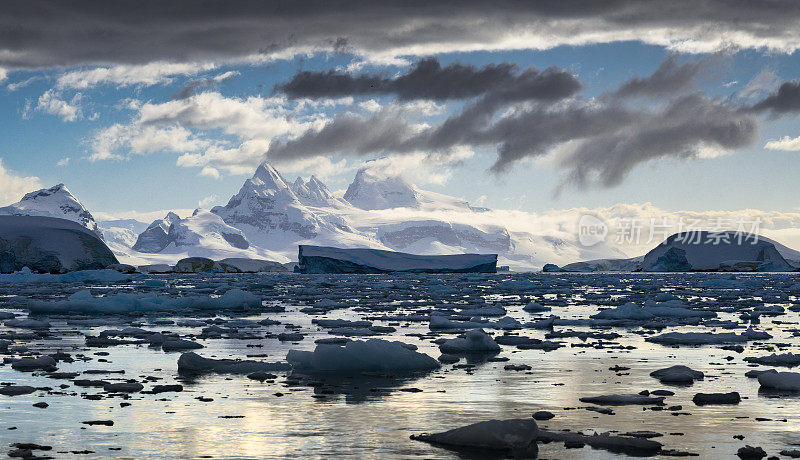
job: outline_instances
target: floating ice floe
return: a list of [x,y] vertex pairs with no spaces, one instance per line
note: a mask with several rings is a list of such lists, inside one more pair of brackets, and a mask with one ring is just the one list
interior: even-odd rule
[[676,365],[666,368],[657,370],[650,373],[650,375],[663,383],[684,384],[690,384],[697,380],[704,380],[704,372],[694,370],[684,365]]
[[719,333],[691,332],[681,333],[676,331],[646,338],[645,341],[667,345],[699,345],[720,344],[743,343],[757,339],[751,337],[764,337],[759,335],[744,333],[740,334],[732,333]]
[[795,392],[800,391],[800,373],[792,372],[778,372],[774,370],[771,370],[760,373],[758,376],[758,381],[762,388],[770,390],[787,391]]
[[526,306],[522,308],[524,311],[533,313],[534,312],[539,312],[550,311],[551,307],[544,306],[539,303],[533,301],[526,304]]
[[192,296],[174,297],[150,293],[141,294],[127,293],[120,293],[99,297],[93,296],[89,290],[81,290],[61,301],[32,301],[28,303],[28,308],[33,313],[50,314],[124,314],[138,312],[187,310],[239,310],[258,309],[261,305],[261,298],[237,288],[233,288],[218,297],[206,296]]
[[461,337],[447,340],[440,344],[439,348],[442,353],[449,354],[480,353],[491,353],[498,352],[502,349],[492,338],[481,329],[475,329],[467,332]]
[[510,419],[508,420],[492,420],[480,422],[440,433],[412,435],[410,439],[426,442],[448,448],[457,449],[468,449],[489,450],[518,453],[525,451],[534,458],[537,447],[536,443],[538,428],[535,419]]
[[264,362],[249,360],[219,359],[204,358],[193,352],[188,352],[182,354],[178,360],[178,369],[179,373],[190,374],[203,374],[208,373],[231,374],[247,374],[258,372],[288,371],[292,368],[288,363],[278,362]]
[[440,367],[439,363],[433,358],[423,353],[416,351],[416,346],[396,341],[388,341],[380,339],[371,339],[364,341],[349,341],[344,344],[328,343],[317,344],[314,351],[289,350],[286,359],[295,371],[316,373],[317,372],[348,373],[402,371],[429,371]]
[[74,271],[62,274],[43,274],[33,273],[29,268],[25,267],[17,272],[6,274],[0,274],[0,283],[29,284],[60,283],[115,283],[131,281],[133,277],[111,269],[89,270]]
[[657,397],[649,396],[649,394],[611,394],[589,397],[581,397],[579,400],[586,403],[601,405],[662,405],[665,398],[660,396]]
[[771,366],[780,366],[791,367],[800,365],[800,354],[795,354],[788,352],[790,353],[778,354],[773,353],[767,356],[759,357],[747,357],[743,359],[747,362]]

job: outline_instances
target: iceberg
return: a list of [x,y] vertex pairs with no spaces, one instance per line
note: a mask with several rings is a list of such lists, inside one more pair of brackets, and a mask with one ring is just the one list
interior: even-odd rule
[[358,248],[354,249],[349,249],[321,246],[299,245],[299,269],[301,273],[355,273],[368,274],[392,272],[445,273],[495,273],[497,269],[497,254],[419,255],[382,250]]
[[644,256],[641,266],[642,270],[650,272],[739,270],[752,271],[791,271],[795,268],[785,259],[773,241],[761,236],[752,236],[732,231],[720,232],[686,232],[674,234]]
[[102,269],[119,262],[111,251],[96,234],[80,224],[66,219],[37,216],[0,216],[0,273],[9,273],[19,271],[25,267],[37,272],[48,273],[62,273],[75,270]]
[[400,371],[429,371],[439,368],[440,364],[433,358],[426,354],[416,351],[416,346],[394,341],[388,341],[380,339],[372,339],[364,341],[350,341],[343,345],[326,343],[318,344],[313,352],[309,351],[289,350],[286,359],[292,366],[294,371],[316,373],[350,373]]

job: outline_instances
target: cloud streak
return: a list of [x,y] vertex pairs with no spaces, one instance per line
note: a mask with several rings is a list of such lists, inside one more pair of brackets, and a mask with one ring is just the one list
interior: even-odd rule
[[226,0],[190,1],[122,0],[111,2],[88,0],[65,2],[56,0],[32,0],[5,4],[0,22],[0,30],[14,33],[0,33],[0,65],[8,69],[53,67],[139,65],[157,61],[182,62],[213,62],[293,55],[317,51],[350,52],[386,62],[401,56],[424,56],[438,53],[489,50],[547,49],[562,45],[578,45],[636,40],[685,52],[710,52],[724,48],[766,49],[789,53],[800,47],[800,4],[791,0],[752,2],[665,0],[655,3],[630,0],[545,0],[534,2],[499,1],[490,3],[475,0],[422,2],[401,6],[392,2],[365,2],[353,0],[276,2],[241,0],[232,9]]
[[[573,77],[555,68],[537,74],[540,80],[547,76],[570,76],[557,86],[568,90],[545,92],[559,95],[545,100],[531,96],[530,87],[520,92],[522,85],[498,86],[486,85],[468,92],[474,98],[466,102],[462,110],[433,126],[411,123],[409,114],[391,106],[367,116],[350,113],[337,115],[320,129],[311,129],[293,139],[272,141],[266,157],[277,160],[335,154],[355,155],[428,153],[434,155],[462,147],[473,148],[496,147],[497,159],[491,169],[500,174],[521,160],[555,154],[554,163],[564,174],[563,187],[612,187],[620,184],[638,164],[667,159],[686,160],[715,156],[752,144],[757,138],[759,127],[751,115],[725,100],[712,98],[694,90],[694,79],[705,64],[703,60],[680,63],[677,56],[669,56],[650,76],[629,79],[614,90],[597,98],[583,99],[572,94],[581,86]],[[307,97],[313,93],[342,96],[350,89],[357,95],[371,95],[377,92],[418,97],[424,94],[445,97],[447,93],[430,93],[397,91],[396,81],[416,74],[419,64],[407,73],[391,79],[329,72],[316,74],[312,80],[319,78],[329,83],[303,93],[302,88],[311,88],[305,76],[295,76],[287,84],[277,86]],[[504,75],[520,76],[524,74],[499,66],[489,66],[470,70],[473,76],[486,69],[505,69]],[[641,96],[657,98],[653,104],[629,104],[628,99]],[[414,78],[414,87],[424,87],[424,79],[418,76]],[[371,84],[352,84],[363,79]]]

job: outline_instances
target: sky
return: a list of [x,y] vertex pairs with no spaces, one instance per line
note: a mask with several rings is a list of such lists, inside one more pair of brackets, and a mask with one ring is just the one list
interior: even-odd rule
[[669,211],[733,211],[794,212],[800,206],[795,192],[800,172],[800,58],[800,5],[794,2],[658,1],[446,2],[293,2],[287,5],[269,2],[173,1],[65,2],[12,1],[0,19],[0,205],[12,203],[31,190],[64,182],[91,212],[118,215],[223,205],[262,161],[269,161],[288,178],[315,174],[335,190],[344,190],[363,163],[378,158],[423,188],[460,197],[480,206],[541,213],[548,210],[644,203]]

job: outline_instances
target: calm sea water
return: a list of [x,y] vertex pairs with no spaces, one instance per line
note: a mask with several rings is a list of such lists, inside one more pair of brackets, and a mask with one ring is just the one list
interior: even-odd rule
[[[410,277],[380,276],[349,277],[224,275],[191,277],[161,276],[168,284],[162,288],[145,287],[142,279],[113,285],[0,285],[2,308],[22,314],[26,299],[59,297],[89,287],[95,295],[116,291],[215,294],[235,286],[262,296],[268,304],[284,306],[286,312],[234,314],[191,313],[101,317],[110,324],[91,327],[76,324],[67,318],[51,317],[50,333],[41,338],[14,340],[35,352],[65,351],[77,359],[72,363],[59,363],[59,371],[124,370],[125,374],[87,375],[82,378],[133,379],[161,384],[183,383],[184,392],[109,397],[99,389],[75,387],[71,382],[0,366],[0,381],[53,389],[22,396],[0,396],[0,447],[21,441],[53,446],[54,457],[115,458],[460,458],[458,454],[408,439],[414,433],[440,431],[488,419],[526,418],[538,410],[549,410],[557,416],[539,426],[588,432],[651,430],[665,434],[657,439],[668,448],[695,452],[704,457],[730,458],[744,444],[763,446],[771,455],[800,443],[800,396],[759,394],[758,382],[743,375],[750,368],[742,357],[768,354],[768,350],[798,351],[798,312],[763,318],[757,327],[775,336],[765,344],[749,343],[741,354],[715,347],[666,347],[643,341],[651,332],[637,327],[607,329],[623,335],[602,348],[580,346],[599,343],[598,339],[559,339],[567,346],[550,352],[504,346],[499,356],[510,358],[506,363],[471,357],[472,368],[446,366],[429,374],[406,379],[322,378],[316,387],[286,385],[284,373],[273,383],[260,383],[239,375],[207,375],[188,381],[177,374],[178,354],[143,345],[86,348],[83,335],[133,325],[156,331],[168,330],[189,336],[201,330],[162,323],[188,318],[232,320],[274,318],[283,324],[251,329],[256,339],[198,339],[206,347],[196,352],[207,357],[232,357],[281,361],[289,349],[314,349],[314,340],[331,335],[311,323],[312,317],[358,319],[425,311],[433,305],[483,299],[505,305],[510,315],[524,322],[536,318],[520,309],[530,298],[553,307],[552,313],[564,318],[586,318],[603,306],[643,300],[659,292],[671,292],[693,304],[720,311],[719,318],[739,321],[739,312],[763,304],[789,307],[798,303],[789,286],[800,281],[796,275],[740,275],[733,280],[752,280],[748,287],[709,288],[706,280],[727,279],[729,275],[495,275],[486,276]],[[684,406],[681,412],[643,410],[640,406],[614,407],[615,416],[583,410],[578,397],[615,393],[631,393],[662,388],[676,392],[665,403]],[[456,334],[431,335],[426,322],[373,320],[376,325],[394,325],[398,331],[380,338],[405,341],[436,358],[440,354],[432,339]],[[665,387],[648,375],[652,370],[681,363],[705,372],[706,379],[688,387]],[[540,445],[541,458],[618,458],[615,454],[587,448],[566,450],[562,444]],[[695,392],[739,391],[744,399],[738,406],[696,406],[690,401]],[[354,306],[319,316],[298,312],[319,299],[347,301]],[[299,343],[282,342],[265,336],[285,331],[289,323],[308,336]],[[515,372],[502,369],[507,363],[531,365],[532,371]],[[681,326],[664,330],[723,331],[702,326]],[[113,420],[114,426],[86,426],[85,420]],[[521,330],[521,334],[543,339],[545,331]],[[615,365],[631,368],[620,375],[608,369]],[[589,327],[556,327],[560,330],[590,331]],[[47,401],[47,409],[33,408],[32,403]],[[101,400],[86,399],[85,395],[100,395]]]

